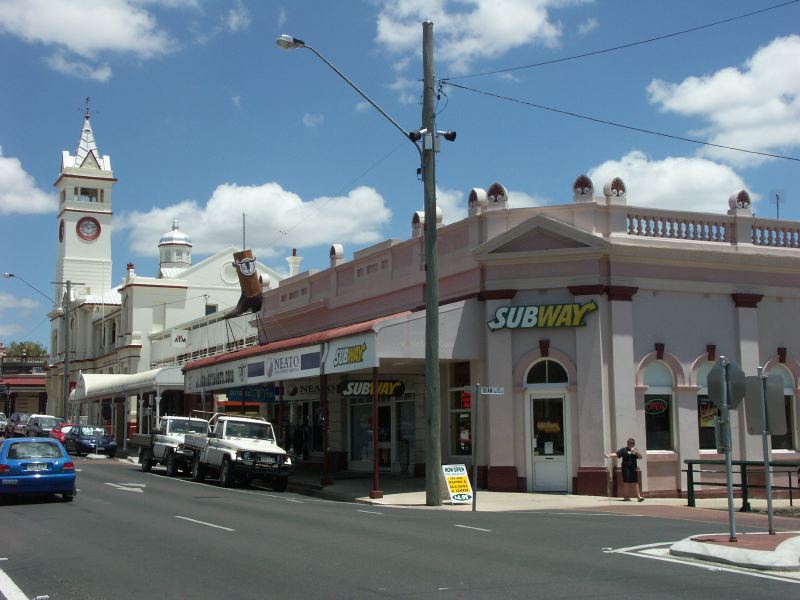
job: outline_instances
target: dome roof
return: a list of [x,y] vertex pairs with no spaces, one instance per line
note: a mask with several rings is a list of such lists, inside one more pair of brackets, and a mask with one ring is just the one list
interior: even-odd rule
[[159,241],[159,247],[165,245],[183,245],[191,247],[192,245],[190,237],[179,230],[178,220],[174,219],[171,231],[164,234]]

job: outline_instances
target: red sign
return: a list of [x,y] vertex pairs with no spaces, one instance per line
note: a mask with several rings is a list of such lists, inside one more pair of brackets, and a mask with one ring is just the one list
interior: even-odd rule
[[471,392],[461,391],[461,404],[463,409],[471,409]]
[[655,399],[650,399],[646,401],[644,406],[646,414],[650,414],[653,415],[662,413],[668,409],[668,403],[666,399],[657,398]]

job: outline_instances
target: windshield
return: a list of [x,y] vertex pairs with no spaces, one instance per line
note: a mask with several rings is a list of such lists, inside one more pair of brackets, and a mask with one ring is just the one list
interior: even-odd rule
[[90,436],[100,436],[105,435],[105,430],[100,427],[81,427],[78,433],[81,435]]
[[37,441],[35,442],[16,442],[10,448],[8,452],[8,459],[52,458],[61,458],[63,454],[59,447],[55,444],[50,442]]
[[186,433],[188,432],[205,434],[208,429],[207,422],[202,421],[172,420],[170,427],[170,433]]
[[275,440],[271,424],[265,423],[253,423],[229,421],[226,427],[226,437],[238,437],[260,439],[271,441]]
[[40,425],[43,427],[47,427],[52,428],[63,421],[58,418],[53,417],[49,418],[40,418]]

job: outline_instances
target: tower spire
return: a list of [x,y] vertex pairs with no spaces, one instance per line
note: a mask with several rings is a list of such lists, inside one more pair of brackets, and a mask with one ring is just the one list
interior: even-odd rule
[[86,97],[84,113],[84,122],[76,151],[75,160],[75,166],[78,167],[82,166],[87,157],[90,153],[94,155],[95,162],[102,164],[101,158],[96,144],[90,120],[91,113],[90,104],[90,97]]

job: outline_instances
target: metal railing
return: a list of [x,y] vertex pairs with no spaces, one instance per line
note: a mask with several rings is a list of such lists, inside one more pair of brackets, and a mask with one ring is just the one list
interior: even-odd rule
[[[695,481],[695,474],[710,473],[725,475],[725,461],[708,459],[687,459],[683,461],[687,467],[687,506],[696,507],[696,500],[695,487],[716,486],[727,486],[727,481]],[[788,490],[789,504],[793,506],[793,492],[800,491],[798,487],[792,483],[793,474],[797,473],[800,466],[800,461],[769,461],[770,472],[773,476],[773,484],[770,488],[774,491]],[[766,485],[750,483],[748,479],[748,467],[756,467],[749,472],[763,474],[764,461],[738,461],[734,460],[731,465],[739,470],[733,473],[739,475],[739,482],[733,482],[733,487],[741,490],[742,505],[739,512],[750,512],[749,491],[753,488],[764,489]],[[776,474],[786,473],[788,485],[775,485]],[[702,468],[709,466],[724,467],[715,469]],[[699,465],[699,469],[694,468]]]

